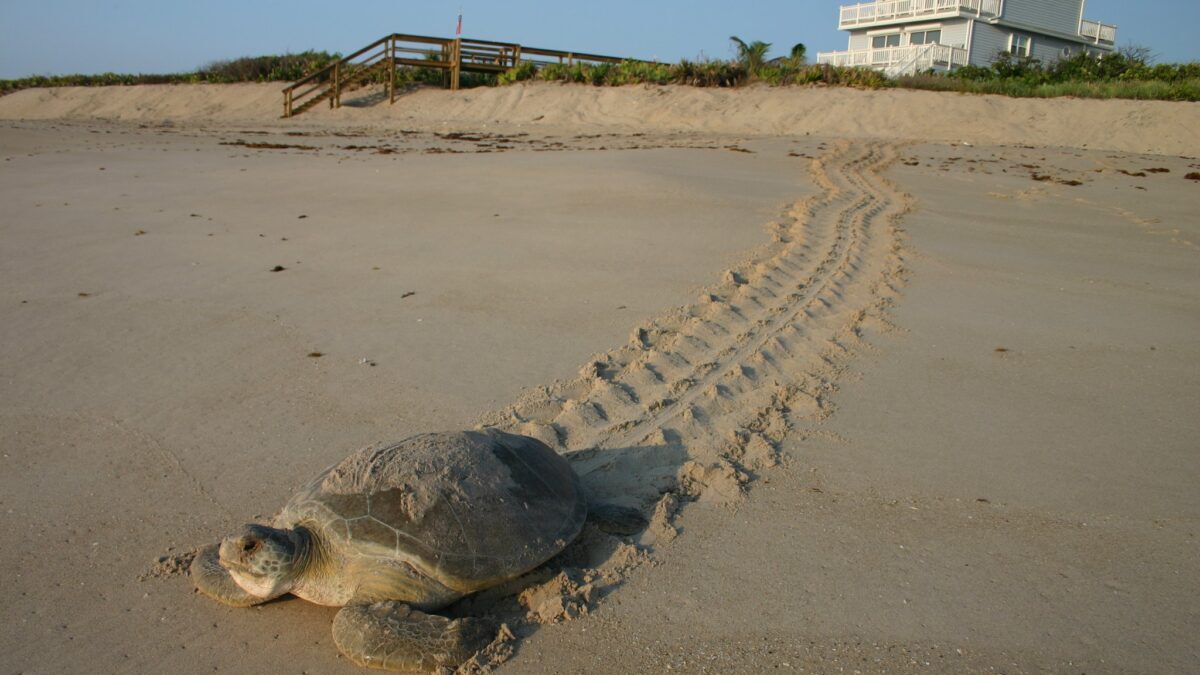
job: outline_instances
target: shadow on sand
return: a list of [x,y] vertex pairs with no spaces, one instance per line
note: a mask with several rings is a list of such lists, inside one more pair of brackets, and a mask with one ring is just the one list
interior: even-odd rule
[[[626,579],[625,572],[646,561],[648,553],[642,542],[644,531],[627,536],[610,535],[589,519],[578,537],[559,554],[533,570],[513,580],[462,599],[439,612],[453,617],[476,616],[506,624],[519,639],[535,634],[541,624],[574,618],[618,589]],[[680,467],[689,459],[686,449],[676,444],[605,449],[589,449],[566,455],[580,477],[590,504],[608,504],[637,508],[648,521],[661,494],[676,489]],[[531,593],[547,601],[560,616],[540,615],[536,608],[528,607]],[[519,641],[512,647],[519,650]]]

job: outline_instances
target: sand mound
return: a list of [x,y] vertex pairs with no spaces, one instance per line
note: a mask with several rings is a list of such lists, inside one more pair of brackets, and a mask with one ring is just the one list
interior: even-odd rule
[[131,86],[43,88],[25,90],[0,98],[0,119],[95,119],[132,122],[162,123],[167,122],[205,122],[277,119],[282,111],[280,87],[273,84],[231,84],[227,85],[153,85]]
[[551,129],[694,132],[747,135],[814,135],[850,138],[910,139],[996,144],[1029,144],[1200,156],[1200,139],[1193,131],[1200,126],[1200,103],[1083,100],[1075,99],[1017,99],[902,90],[862,91],[844,88],[773,88],[758,86],[735,90],[645,86],[609,88],[541,83],[451,92],[425,88],[403,95],[394,106],[381,102],[378,91],[362,90],[344,95],[344,107],[332,111],[323,105],[288,121],[278,121],[282,110],[281,85],[272,83],[224,85],[150,85],[127,87],[30,89],[0,98],[0,119],[102,119],[148,123],[166,121],[204,124],[277,122],[293,126],[364,125],[375,127],[433,127],[499,124]]

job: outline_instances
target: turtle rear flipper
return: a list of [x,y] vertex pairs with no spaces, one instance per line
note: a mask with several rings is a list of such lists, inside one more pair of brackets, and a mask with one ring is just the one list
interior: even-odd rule
[[385,601],[367,605],[350,605],[338,612],[333,623],[333,639],[339,650],[358,665],[378,669],[409,672],[423,671],[428,672],[443,668],[455,668],[489,645],[496,633],[495,626],[485,620],[473,618],[448,619],[442,616],[426,614],[397,601]]
[[588,505],[587,520],[595,525],[602,531],[619,536],[632,536],[646,529],[649,523],[640,510],[634,508],[604,503],[594,503]]
[[236,607],[248,607],[263,603],[265,599],[249,594],[236,583],[219,561],[219,545],[214,544],[201,548],[188,569],[195,588],[210,598],[224,604]]

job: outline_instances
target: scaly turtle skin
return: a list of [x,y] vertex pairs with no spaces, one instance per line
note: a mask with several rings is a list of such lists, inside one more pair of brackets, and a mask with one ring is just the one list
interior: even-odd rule
[[554,556],[579,534],[588,512],[578,478],[566,460],[536,439],[491,430],[418,435],[390,446],[364,448],[324,472],[294,496],[269,526],[245,525],[240,532],[202,550],[190,568],[196,589],[223,603],[244,608],[289,593],[319,604],[344,607],[334,619],[333,634],[339,650],[360,665],[391,670],[431,670],[459,665],[492,640],[495,628],[481,618],[451,619],[426,613],[474,592],[517,577]]

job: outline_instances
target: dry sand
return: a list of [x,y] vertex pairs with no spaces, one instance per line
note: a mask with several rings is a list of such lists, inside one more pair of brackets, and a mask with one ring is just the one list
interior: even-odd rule
[[885,672],[1194,672],[1200,665],[1200,489],[1200,261],[1199,156],[1198,105],[1022,100],[891,92],[533,87],[411,94],[394,107],[364,105],[276,121],[276,86],[23,91],[0,100],[0,337],[1,527],[10,545],[1,550],[5,669],[14,672],[356,672],[331,646],[331,610],[288,600],[245,611],[218,607],[194,594],[177,569],[189,551],[247,520],[269,516],[299,483],[359,446],[423,431],[489,424],[537,435],[569,455],[593,496],[645,508],[652,528],[625,542],[594,530],[540,572],[450,610],[501,617],[519,637],[499,672]]

